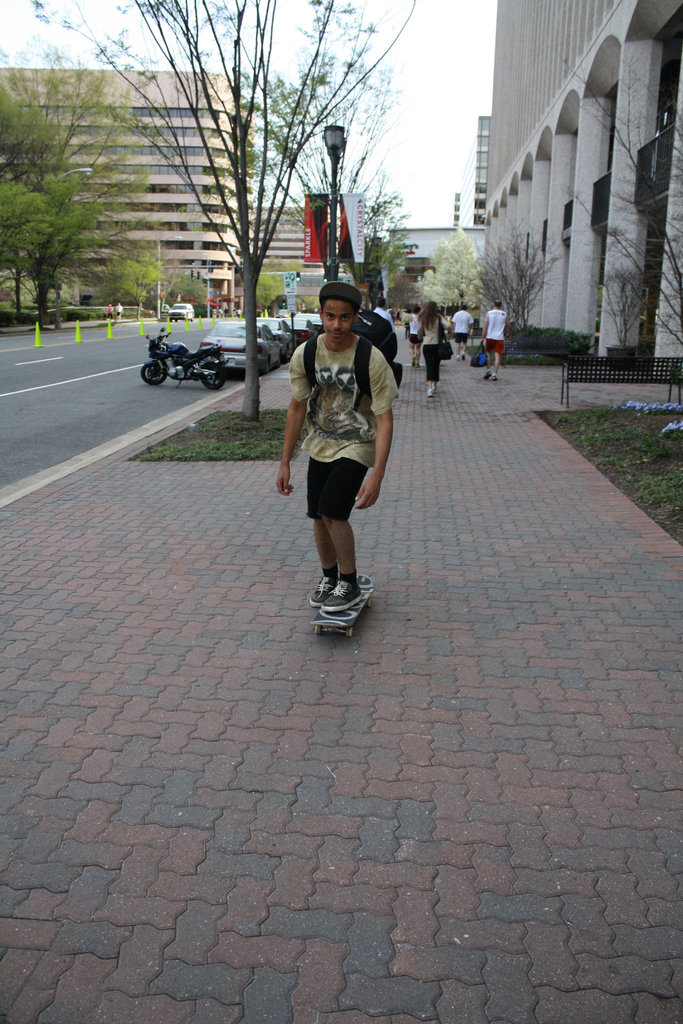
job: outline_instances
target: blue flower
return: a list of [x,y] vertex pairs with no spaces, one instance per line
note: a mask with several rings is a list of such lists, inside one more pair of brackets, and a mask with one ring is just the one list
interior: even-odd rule
[[683,413],[683,406],[676,403],[660,403],[656,402],[650,403],[627,401],[611,407],[614,410],[635,412],[639,415],[644,414],[678,414]]
[[683,432],[683,420],[678,421],[673,421],[666,425],[660,432],[660,437],[665,435],[669,433]]

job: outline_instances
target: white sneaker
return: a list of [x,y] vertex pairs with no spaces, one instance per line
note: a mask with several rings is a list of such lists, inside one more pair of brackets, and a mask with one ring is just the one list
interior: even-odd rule
[[427,393],[427,397],[433,397],[434,393],[434,389],[431,387],[429,387]]

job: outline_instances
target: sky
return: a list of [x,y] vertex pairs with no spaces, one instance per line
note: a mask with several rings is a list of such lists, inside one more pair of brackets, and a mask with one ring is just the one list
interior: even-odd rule
[[[491,113],[496,11],[496,0],[416,0],[416,7],[409,24],[386,60],[394,67],[394,82],[400,91],[396,114],[397,127],[386,140],[384,165],[394,189],[402,194],[408,227],[436,227],[452,225],[454,194],[460,190],[465,163],[476,138],[477,117]],[[20,53],[38,52],[49,42],[88,63],[84,42],[73,34],[41,24],[34,16],[30,0],[12,0],[12,17],[5,22],[2,46],[6,61],[12,63]],[[379,37],[389,38],[393,22],[386,14],[388,6],[396,18],[409,7],[409,0],[387,4],[387,0],[365,0],[364,6],[379,24]],[[119,19],[116,0],[83,0],[84,6],[93,12],[93,24],[99,18],[109,31]],[[51,0],[54,9],[67,0]],[[277,44],[284,49],[286,40],[280,39]],[[292,6],[300,0],[284,0]]]

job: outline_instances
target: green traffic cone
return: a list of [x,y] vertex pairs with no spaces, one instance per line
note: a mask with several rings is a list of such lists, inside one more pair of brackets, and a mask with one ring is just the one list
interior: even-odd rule
[[111,319],[108,320],[107,331],[107,336],[106,334],[107,339],[113,339],[112,324],[112,323]]
[[202,320],[201,316],[199,316],[198,321],[198,325],[200,330],[202,330]]
[[170,317],[167,317],[167,321],[166,328],[167,333],[171,333],[171,326]]
[[189,318],[186,317],[185,320],[185,330],[188,331],[190,330],[189,322]]
[[76,322],[75,343],[81,343],[82,341],[80,326],[80,322],[78,319]]
[[40,334],[40,329],[39,324],[40,323],[36,322],[35,327],[35,342],[34,347],[43,347]]
[[142,317],[141,316],[140,323],[140,328],[139,332],[140,336],[144,336],[145,334],[144,321]]

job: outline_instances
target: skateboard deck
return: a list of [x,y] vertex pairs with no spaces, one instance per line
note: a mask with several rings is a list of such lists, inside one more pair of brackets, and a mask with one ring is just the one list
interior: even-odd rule
[[358,584],[361,590],[361,597],[349,608],[339,612],[328,613],[319,608],[315,617],[312,621],[317,635],[327,632],[344,632],[348,638],[353,635],[353,627],[360,613],[366,605],[370,606],[374,587],[372,578],[366,575],[358,574]]

